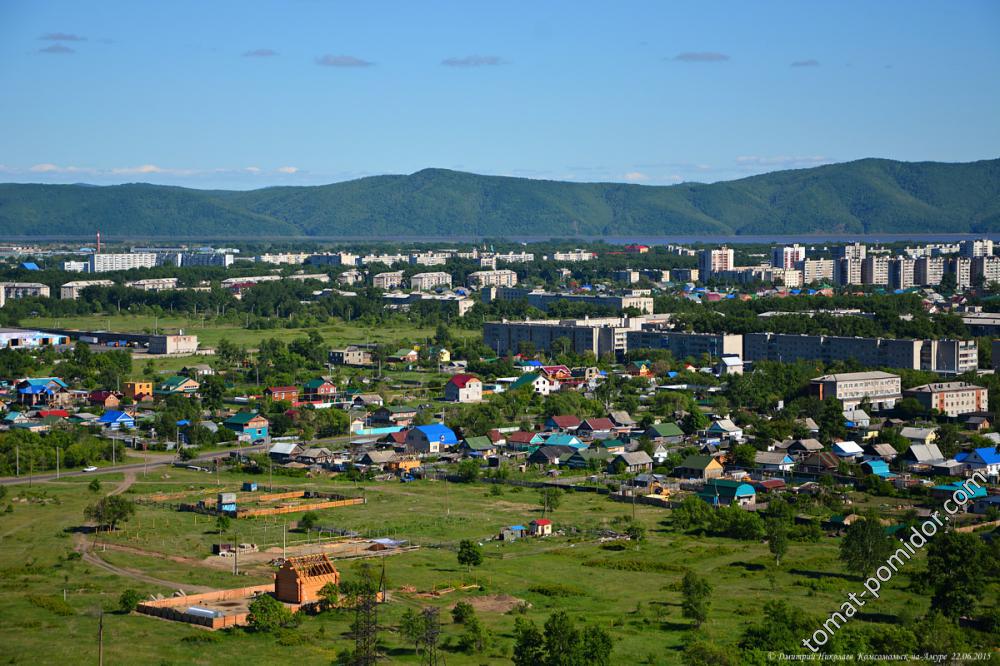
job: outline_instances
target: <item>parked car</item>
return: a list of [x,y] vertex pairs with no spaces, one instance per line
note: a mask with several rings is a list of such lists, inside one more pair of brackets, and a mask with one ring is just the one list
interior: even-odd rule
[[88,473],[90,472],[94,472],[98,470],[98,467],[94,466],[87,466],[82,469],[82,472]]

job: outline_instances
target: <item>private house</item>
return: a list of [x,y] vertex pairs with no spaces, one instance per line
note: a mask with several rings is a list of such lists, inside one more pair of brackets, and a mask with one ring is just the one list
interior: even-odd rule
[[264,391],[264,395],[274,401],[280,401],[297,402],[298,398],[298,387],[294,386],[276,386],[272,387],[269,387]]
[[565,432],[575,430],[581,423],[581,419],[574,415],[558,415],[549,417],[545,422],[545,428],[548,430]]
[[862,409],[850,409],[843,412],[846,427],[856,429],[868,428],[871,424],[871,417]]
[[239,434],[246,436],[253,442],[266,441],[268,437],[269,422],[266,418],[255,412],[238,412],[224,421],[223,425],[227,428]]
[[542,366],[541,370],[542,374],[551,380],[559,382],[570,380],[573,376],[571,371],[566,365],[555,365],[551,366]]
[[764,471],[777,472],[788,472],[792,471],[794,465],[794,461],[787,453],[778,451],[771,452],[765,451],[758,451],[755,455],[755,463],[757,467]]
[[456,374],[449,379],[444,388],[444,392],[445,400],[452,402],[465,403],[481,402],[482,398],[482,383],[480,379],[472,375],[466,374]]
[[724,471],[724,467],[716,458],[706,455],[690,455],[683,462],[674,469],[673,474],[677,478],[707,480],[721,477]]
[[544,445],[539,447],[527,457],[527,463],[546,466],[560,464],[564,459],[566,462],[578,451],[568,446]]
[[946,462],[944,457],[936,444],[916,444],[911,446],[903,455],[908,468],[913,469],[928,468],[934,465]]
[[173,395],[181,395],[188,396],[195,395],[200,388],[200,384],[192,378],[176,375],[166,379],[158,385],[153,391],[153,396],[164,398]]
[[376,393],[362,393],[353,397],[352,402],[352,406],[356,408],[381,407],[384,403],[382,396]]
[[388,357],[389,361],[403,363],[415,363],[419,357],[417,350],[402,348],[397,350]]
[[804,418],[796,419],[796,423],[804,428],[811,434],[815,435],[819,434],[820,430],[818,425],[815,420],[809,417]]
[[515,525],[502,528],[498,536],[499,540],[504,541],[513,541],[517,539],[522,538],[527,534],[526,528],[522,525]]
[[309,402],[330,402],[335,398],[337,389],[335,385],[328,381],[322,378],[315,378],[305,383],[303,387],[302,400]]
[[354,345],[341,349],[336,349],[330,350],[328,357],[329,361],[332,365],[339,365],[361,367],[370,366],[374,362],[371,350],[367,348]]
[[544,518],[532,520],[529,524],[529,531],[531,536],[541,537],[548,536],[552,534],[553,525],[551,520]]
[[977,432],[981,432],[992,428],[991,417],[978,415],[967,416],[963,421],[963,423],[967,429]]
[[756,489],[748,483],[733,480],[719,479],[709,479],[698,493],[699,497],[713,506],[717,507],[735,504],[743,508],[753,508],[756,503]]
[[684,438],[683,430],[675,423],[669,422],[652,424],[646,429],[643,434],[654,442],[666,444],[677,444],[682,442]]
[[574,435],[567,433],[554,433],[545,437],[544,442],[546,445],[555,446],[567,446],[576,449],[586,448],[588,446]]
[[495,455],[498,450],[489,437],[485,436],[466,437],[462,442],[459,449],[465,455],[481,457]]
[[864,455],[864,451],[860,445],[852,441],[842,441],[833,443],[831,449],[834,455],[842,459],[849,460],[853,460]]
[[634,474],[651,471],[653,466],[653,459],[644,451],[618,453],[608,464],[608,470],[614,472],[618,470],[625,473]]
[[543,375],[539,372],[528,372],[520,376],[510,385],[509,390],[517,390],[522,388],[529,387],[537,394],[542,396],[546,396],[559,389],[559,383],[551,380]]
[[590,469],[597,470],[606,467],[608,463],[614,456],[606,450],[599,448],[578,449],[566,460],[566,466],[572,469]]
[[609,412],[609,417],[614,425],[616,430],[622,433],[629,432],[638,425],[628,412],[623,410]]
[[722,357],[716,365],[714,369],[716,375],[721,377],[728,375],[742,375],[744,371],[744,364],[741,357],[734,355],[728,355]]
[[864,474],[869,475],[875,475],[887,480],[894,478],[896,475],[889,470],[888,462],[880,459],[868,460],[862,462],[861,466]]
[[382,469],[386,469],[388,464],[396,459],[396,452],[389,450],[372,450],[364,453],[356,460],[357,464],[373,468]]
[[274,578],[274,597],[280,601],[292,604],[303,604],[321,600],[320,591],[326,584],[338,585],[340,578],[339,573],[325,553],[286,558]]
[[877,443],[864,447],[865,455],[866,460],[882,460],[888,463],[895,459],[898,454],[894,447],[887,443]]
[[[974,486],[970,483],[967,488],[962,482],[955,481],[950,483],[933,486],[930,491],[931,497],[939,501],[951,499],[956,491],[961,491],[968,499],[977,500],[985,498],[989,495],[986,488],[981,486]],[[968,510],[968,505],[965,510]]]
[[515,450],[525,450],[534,445],[539,445],[544,443],[545,437],[540,433],[525,431],[515,431],[506,436],[508,448]]
[[648,360],[637,360],[631,362],[626,366],[625,371],[630,375],[634,377],[650,377],[653,373],[652,362]]
[[1000,456],[995,447],[983,447],[974,449],[967,454],[963,461],[970,472],[979,472],[988,477],[995,477],[1000,475]]
[[900,435],[909,441],[911,445],[918,444],[927,445],[933,443],[936,438],[936,428],[930,427],[903,427],[900,431]]
[[804,457],[823,450],[823,445],[817,440],[813,438],[806,438],[793,441],[787,448],[786,452],[790,455],[797,458]]
[[135,429],[135,420],[132,415],[122,411],[114,410],[107,411],[97,419],[97,423],[110,430]]
[[95,390],[88,394],[87,398],[89,405],[100,406],[109,409],[116,409],[120,404],[120,399],[116,392],[104,390]]
[[317,465],[324,465],[333,461],[335,456],[330,450],[324,447],[315,447],[311,448],[307,448],[303,450],[294,457],[296,461],[310,466]]
[[710,438],[717,438],[721,440],[740,441],[743,439],[743,429],[736,426],[729,418],[715,420],[706,430],[706,436]]
[[152,398],[153,394],[153,383],[149,381],[131,381],[124,384],[124,394],[134,402],[140,402]]
[[610,437],[615,429],[614,423],[608,418],[592,418],[584,420],[577,429],[576,432],[580,437],[589,438]]
[[800,464],[801,471],[818,474],[835,473],[839,468],[840,459],[833,452],[821,451],[808,455]]
[[410,453],[423,454],[438,454],[450,447],[457,445],[458,441],[454,432],[442,423],[418,426],[407,431],[406,438],[404,442],[405,450]]
[[975,500],[972,507],[971,512],[977,514],[986,514],[990,509],[994,508],[1000,510],[1000,495],[989,495],[984,497],[980,497]]
[[595,449],[607,451],[609,453],[614,455],[621,454],[626,452],[626,447],[625,443],[618,439],[605,439],[595,441],[591,447]]
[[272,445],[268,450],[268,455],[274,462],[281,463],[290,462],[301,450],[301,446],[294,442],[280,442]]
[[403,406],[381,406],[372,413],[371,419],[373,423],[384,424],[394,426],[401,426],[405,427],[411,425],[417,414],[417,409],[413,407]]
[[15,385],[19,403],[26,406],[47,405],[59,405],[66,404],[71,400],[67,385],[58,377],[46,377],[44,378],[30,378],[22,380]]

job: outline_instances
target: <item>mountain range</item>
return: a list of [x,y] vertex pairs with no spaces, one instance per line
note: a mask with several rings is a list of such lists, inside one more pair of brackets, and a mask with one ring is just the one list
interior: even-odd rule
[[287,237],[342,238],[650,236],[687,235],[780,235],[854,233],[980,233],[1000,231],[1000,159],[963,163],[903,162],[881,159],[865,159],[804,169],[781,171],[713,184],[684,183],[666,186],[567,182],[483,175],[440,169],[425,169],[409,175],[374,176],[329,185],[273,187],[248,191],[203,190],[138,183],[112,186],[28,184],[0,184],[0,234],[17,237],[79,237],[100,231],[106,238],[242,239]]

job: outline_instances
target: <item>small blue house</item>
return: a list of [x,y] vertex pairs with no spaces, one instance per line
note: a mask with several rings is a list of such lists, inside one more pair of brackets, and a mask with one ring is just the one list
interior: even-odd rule
[[896,477],[897,475],[891,472],[889,469],[888,463],[883,460],[876,459],[864,461],[861,465],[866,474],[872,474],[888,480]]
[[716,507],[734,504],[747,508],[755,506],[756,498],[756,489],[749,484],[733,480],[713,478],[707,481],[698,495],[703,500]]
[[133,416],[125,412],[117,410],[109,410],[104,413],[97,421],[100,425],[111,430],[131,429],[135,429],[135,420]]
[[414,427],[408,431],[404,441],[407,451],[419,453],[434,454],[439,453],[449,447],[456,446],[458,442],[457,436],[452,430],[442,423]]

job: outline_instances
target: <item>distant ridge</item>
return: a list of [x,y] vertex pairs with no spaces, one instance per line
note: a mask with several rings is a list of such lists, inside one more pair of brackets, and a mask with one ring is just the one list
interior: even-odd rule
[[102,186],[84,185],[0,184],[0,236],[79,236],[100,231],[107,237],[243,238],[264,237],[526,237],[714,235],[776,235],[854,233],[980,233],[1000,231],[1000,159],[963,163],[901,162],[878,158],[804,169],[781,171],[721,183],[650,186],[613,183],[578,183],[480,175],[441,169],[425,169],[410,175],[377,176],[323,186],[274,187],[250,191],[201,190],[144,184]]

